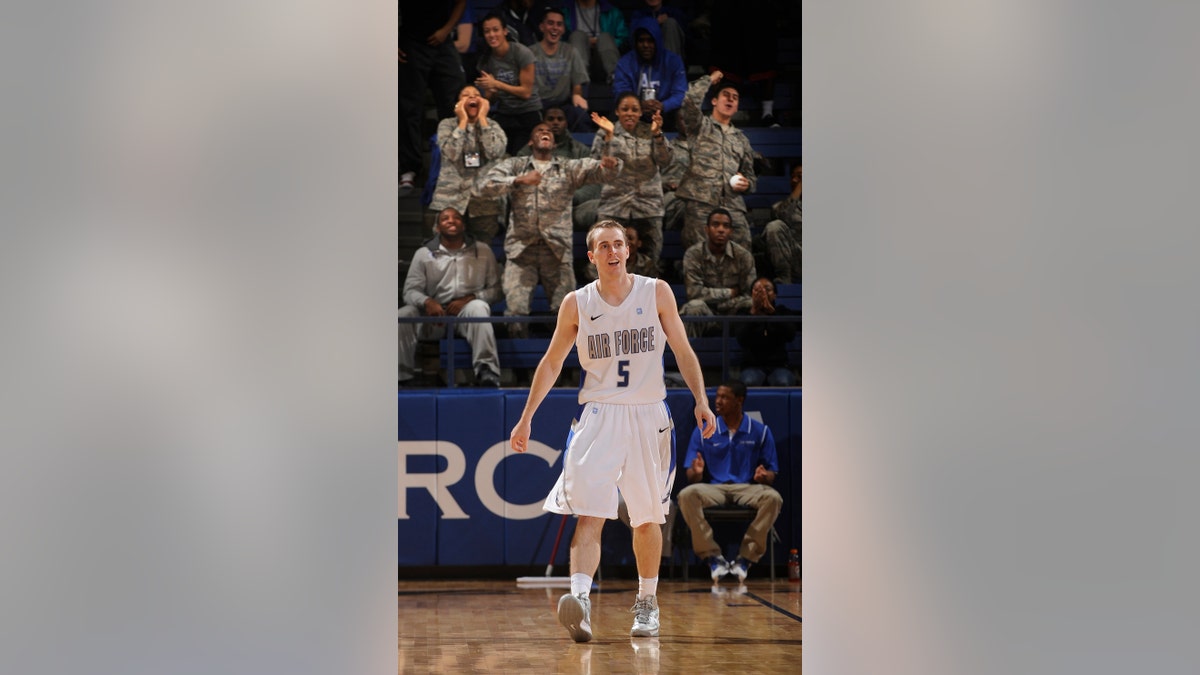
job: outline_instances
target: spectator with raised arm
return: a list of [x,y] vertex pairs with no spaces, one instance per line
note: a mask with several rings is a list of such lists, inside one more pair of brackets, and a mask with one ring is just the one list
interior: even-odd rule
[[635,227],[647,245],[647,254],[656,261],[660,256],[663,244],[662,216],[663,210],[663,196],[660,171],[670,165],[672,153],[671,145],[663,133],[661,112],[654,113],[649,124],[640,121],[642,116],[641,102],[635,94],[627,92],[617,98],[617,124],[593,112],[592,121],[599,129],[593,142],[592,157],[611,155],[623,160],[623,170],[616,179],[602,187],[597,210],[597,220],[609,219]]
[[[681,123],[691,144],[691,161],[676,190],[676,196],[684,201],[684,225],[681,235],[683,246],[690,247],[705,239],[704,230],[708,215],[715,207],[727,210],[732,215],[733,241],[749,249],[751,242],[746,206],[742,195],[754,191],[757,184],[753,150],[746,136],[732,124],[732,117],[737,113],[740,97],[736,87],[723,81],[722,73],[717,71],[708,76],[702,76],[690,85],[683,104]],[[701,111],[702,100],[711,86],[713,91],[711,116],[704,116]]]
[[502,128],[488,119],[489,103],[472,84],[462,88],[454,110],[455,116],[441,121],[437,133],[438,144],[441,155],[439,174],[430,207],[436,214],[451,206],[465,217],[469,234],[483,243],[489,243],[499,230],[502,201],[493,199],[489,200],[470,196],[477,178],[491,163],[503,157],[507,138]]
[[[536,125],[528,141],[533,150],[530,157],[511,157],[497,162],[484,176],[477,188],[479,197],[494,198],[508,194],[510,201],[510,221],[504,244],[506,259],[502,282],[508,316],[524,316],[530,313],[532,294],[537,283],[542,284],[550,301],[551,310],[556,312],[567,293],[574,289],[575,277],[572,262],[572,199],[576,190],[583,184],[609,182],[622,170],[620,160],[609,155],[600,159],[564,159],[553,155],[554,137],[548,125],[543,122]],[[510,337],[527,337],[527,324],[513,323],[508,325]]]

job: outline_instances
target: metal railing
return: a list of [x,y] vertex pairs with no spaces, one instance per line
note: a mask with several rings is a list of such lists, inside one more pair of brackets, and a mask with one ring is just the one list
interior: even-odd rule
[[[730,346],[733,342],[730,331],[730,325],[736,323],[760,322],[765,323],[802,323],[802,316],[798,314],[781,316],[738,315],[680,316],[684,323],[720,323],[722,344],[721,355],[722,381],[730,377]],[[522,316],[460,317],[447,315],[434,317],[430,316],[398,317],[398,323],[426,323],[446,325],[446,338],[459,337],[454,330],[455,325],[461,323],[524,324],[538,323],[554,325],[557,321],[557,315]],[[447,354],[447,388],[456,388],[454,373],[456,369],[456,350],[451,348]]]

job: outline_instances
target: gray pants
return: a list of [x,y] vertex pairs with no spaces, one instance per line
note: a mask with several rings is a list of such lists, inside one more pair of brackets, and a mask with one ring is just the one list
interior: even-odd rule
[[741,543],[738,555],[752,562],[757,562],[767,551],[767,537],[782,508],[782,497],[773,487],[760,484],[713,484],[697,483],[684,488],[678,495],[679,511],[687,523],[692,534],[693,549],[698,558],[704,559],[721,554],[721,547],[714,541],[712,527],[704,517],[703,509],[707,507],[733,504],[757,508],[757,516],[750,524]]
[[[479,374],[485,367],[498,376],[500,371],[493,327],[491,323],[459,323],[457,327],[456,333],[466,338],[472,349],[472,357],[475,373]],[[415,352],[418,341],[422,339],[441,339],[445,334],[445,326],[431,323],[412,323],[402,322],[398,324],[399,342],[399,367],[398,380],[403,381],[411,379],[414,375],[415,367]],[[462,317],[482,317],[491,316],[491,309],[487,302],[477,299],[467,303],[458,314]],[[422,315],[422,311],[411,305],[406,305],[398,310],[398,317],[413,317]]]

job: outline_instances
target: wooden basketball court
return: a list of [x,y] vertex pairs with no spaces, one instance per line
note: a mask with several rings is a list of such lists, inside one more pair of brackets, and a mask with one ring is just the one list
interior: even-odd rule
[[657,594],[661,613],[661,630],[659,638],[630,638],[637,584],[636,580],[606,580],[591,592],[593,641],[575,644],[556,618],[557,601],[566,588],[519,588],[515,580],[464,581],[452,580],[398,582],[399,673],[672,673],[695,672],[746,673],[800,673],[802,647],[801,584],[755,578],[751,576],[743,586],[728,576],[715,586],[710,580],[660,581]]

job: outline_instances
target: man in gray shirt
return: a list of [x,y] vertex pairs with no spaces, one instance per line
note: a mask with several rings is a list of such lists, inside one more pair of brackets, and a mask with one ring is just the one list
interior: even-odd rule
[[535,65],[535,87],[545,110],[552,107],[561,108],[566,115],[568,128],[572,131],[582,131],[586,126],[588,102],[583,93],[583,85],[589,83],[589,77],[582,58],[572,45],[560,41],[566,29],[562,10],[548,7],[539,27],[543,35],[543,39],[531,47]]
[[[416,251],[408,272],[403,291],[404,306],[399,309],[398,317],[435,316],[485,317],[491,315],[491,303],[500,300],[500,280],[497,261],[489,246],[466,236],[462,215],[452,206],[438,213],[436,229],[439,234]],[[456,332],[466,338],[471,346],[476,380],[481,386],[498,387],[500,372],[493,326],[489,323],[459,323]],[[414,378],[416,345],[419,339],[438,339],[445,333],[445,326],[441,324],[400,322],[399,327],[399,383],[403,383]]]

